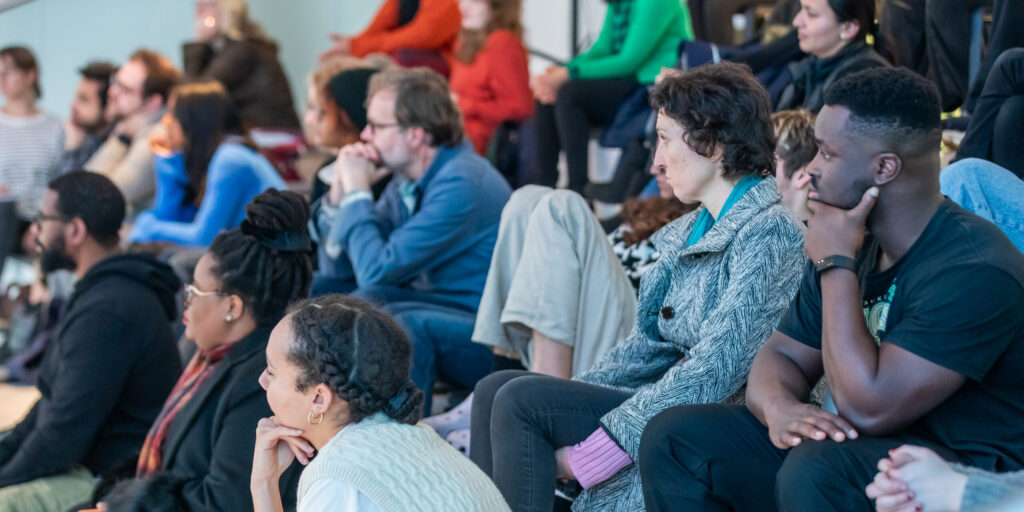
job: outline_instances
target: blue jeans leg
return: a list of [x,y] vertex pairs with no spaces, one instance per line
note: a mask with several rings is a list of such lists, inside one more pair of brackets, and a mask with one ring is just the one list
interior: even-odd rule
[[941,192],[964,208],[996,224],[1019,250],[1024,251],[1024,181],[1006,169],[987,161],[975,158],[968,158],[954,163],[942,170],[940,177]]
[[492,365],[493,355],[490,348],[470,341],[476,316],[472,313],[441,305],[411,302],[399,302],[386,305],[384,309],[391,313],[410,339],[413,355],[411,378],[425,394],[425,414],[430,412],[432,387],[438,379],[466,389],[473,389],[477,382],[489,373]]

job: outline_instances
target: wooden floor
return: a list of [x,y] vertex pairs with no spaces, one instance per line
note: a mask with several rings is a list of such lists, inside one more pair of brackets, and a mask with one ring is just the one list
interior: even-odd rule
[[4,431],[14,427],[20,422],[38,399],[40,395],[38,391],[35,387],[27,386],[15,386],[8,384],[0,384],[0,431]]

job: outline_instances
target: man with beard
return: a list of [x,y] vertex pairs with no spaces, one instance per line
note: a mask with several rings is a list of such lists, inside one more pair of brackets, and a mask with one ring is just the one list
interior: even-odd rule
[[[370,82],[362,141],[342,147],[334,165],[336,172],[331,188],[314,207],[314,233],[320,242],[320,273],[314,279],[311,295],[354,292],[357,297],[383,305],[407,331],[414,348],[413,380],[429,395],[437,378],[470,389],[489,371],[493,356],[489,348],[472,342],[470,338],[496,239],[502,209],[511,193],[503,177],[464,140],[463,120],[442,76],[424,68],[395,68],[376,73]],[[382,168],[395,174],[376,202],[370,186]]]
[[174,294],[181,284],[170,268],[151,257],[119,253],[119,232],[125,213],[125,200],[107,177],[75,170],[51,182],[30,231],[35,240],[43,273],[67,268],[79,278],[54,337],[43,358],[38,385],[42,396],[23,421],[0,441],[0,512],[62,511],[89,498],[96,478],[137,454],[149,428],[182,370],[170,324],[176,313]]
[[147,207],[155,191],[154,155],[150,142],[154,137],[165,138],[167,134],[160,121],[166,111],[167,104],[171,91],[181,80],[181,74],[167,57],[149,50],[139,49],[115,73],[108,91],[109,109],[115,123],[113,130],[106,140],[83,167],[88,170],[100,173],[109,178],[123,193],[127,202],[136,213]]
[[[814,129],[820,150],[807,169],[812,181],[805,249],[810,259],[797,295],[777,329],[756,356],[747,383],[746,404],[681,407],[665,411],[649,423],[640,445],[639,460],[647,510],[759,511],[764,510],[873,510],[863,490],[876,473],[876,463],[902,444],[923,445],[952,461],[999,472],[1024,469],[1024,439],[1020,435],[1024,406],[1024,257],[995,225],[964,210],[941,194],[939,183],[940,106],[935,86],[906,69],[878,68],[840,79],[828,90]],[[824,376],[830,391],[823,408],[808,403],[812,387]]]
[[81,77],[71,104],[69,118],[65,125],[65,150],[58,168],[58,175],[74,170],[82,168],[108,137],[113,128],[107,116],[108,92],[110,81],[117,68],[108,62],[94,61],[79,70]]

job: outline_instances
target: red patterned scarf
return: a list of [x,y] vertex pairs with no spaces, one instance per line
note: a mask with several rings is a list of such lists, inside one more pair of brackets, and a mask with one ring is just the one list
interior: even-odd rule
[[184,407],[206,379],[213,373],[220,362],[235,344],[229,343],[207,350],[200,350],[193,357],[174,387],[149,432],[142,447],[137,466],[137,477],[141,478],[159,470],[162,466],[162,445],[166,438],[169,427],[177,413]]

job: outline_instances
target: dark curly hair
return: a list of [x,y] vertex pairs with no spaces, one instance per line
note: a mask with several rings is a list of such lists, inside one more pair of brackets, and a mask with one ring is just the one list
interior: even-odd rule
[[311,209],[303,197],[293,192],[270,189],[252,198],[252,202],[246,206],[245,228],[237,228],[218,234],[208,250],[214,261],[212,272],[221,282],[221,292],[240,296],[259,326],[274,325],[283,317],[289,304],[306,296],[312,279],[311,248],[307,240],[306,247],[274,248],[268,239],[287,237],[309,240],[306,231]]
[[385,312],[359,299],[334,293],[296,303],[289,312],[293,339],[289,352],[289,360],[300,369],[296,385],[299,392],[319,383],[327,385],[333,393],[348,403],[349,421],[356,423],[378,411],[401,423],[414,424],[419,420],[423,402],[423,392],[417,388],[410,379],[411,345],[398,324]]
[[683,127],[685,143],[698,154],[710,159],[720,145],[723,155],[723,178],[732,178],[750,174],[769,175],[774,167],[775,140],[770,118],[771,110],[769,94],[753,75],[747,65],[728,62],[697,67],[683,73],[668,75],[651,90],[650,99],[654,110],[673,119]]
[[913,152],[924,151],[938,151],[941,143],[941,108],[938,91],[932,82],[904,68],[883,67],[869,69],[848,75],[834,82],[824,93],[824,105],[844,107],[851,112],[844,128],[850,133],[871,139],[888,141]]

